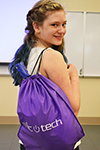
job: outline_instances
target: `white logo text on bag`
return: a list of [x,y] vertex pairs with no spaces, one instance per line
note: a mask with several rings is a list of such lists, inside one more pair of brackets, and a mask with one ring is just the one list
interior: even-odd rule
[[30,132],[34,132],[33,131],[37,133],[41,132],[39,131],[45,132],[53,129],[57,127],[58,127],[58,126],[63,124],[61,119],[57,119],[59,120],[55,119],[55,121],[51,123],[49,123],[45,125],[37,126],[38,125],[32,126],[30,125],[26,122],[22,122],[22,123]]

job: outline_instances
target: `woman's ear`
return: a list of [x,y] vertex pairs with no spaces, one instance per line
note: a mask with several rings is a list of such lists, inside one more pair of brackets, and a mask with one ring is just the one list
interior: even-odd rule
[[34,31],[35,29],[35,33],[39,33],[40,32],[40,28],[39,25],[33,22],[32,24],[33,26]]

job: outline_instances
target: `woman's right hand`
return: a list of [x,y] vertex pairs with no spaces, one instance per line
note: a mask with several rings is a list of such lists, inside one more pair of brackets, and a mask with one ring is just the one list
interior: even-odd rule
[[67,68],[69,76],[70,80],[71,79],[76,76],[77,78],[78,74],[78,71],[74,65],[72,64],[68,64],[67,66],[68,70]]

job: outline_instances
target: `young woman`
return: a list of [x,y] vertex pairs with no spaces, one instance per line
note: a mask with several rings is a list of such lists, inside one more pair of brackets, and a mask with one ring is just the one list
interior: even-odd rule
[[[64,36],[66,32],[66,24],[67,22],[64,9],[60,4],[52,0],[40,0],[40,1],[36,3],[34,7],[28,12],[27,17],[27,26],[25,30],[27,31],[27,34],[24,40],[24,44],[20,47],[16,53],[13,61],[9,66],[10,71],[14,80],[15,85],[20,85],[22,80],[21,76],[19,74],[16,69],[15,64],[22,61],[26,67],[29,73],[29,75],[32,71],[34,65],[39,55],[44,48],[48,48],[47,49],[43,54],[42,58],[39,72],[44,76],[48,78],[60,87],[64,92],[67,96],[69,100],[73,110],[76,116],[77,116],[79,111],[80,105],[80,96],[79,81],[78,72],[76,68],[73,64],[66,65],[62,54],[62,50],[64,45]],[[21,149],[25,149],[23,145],[21,145]],[[78,146],[76,149],[78,150]]]

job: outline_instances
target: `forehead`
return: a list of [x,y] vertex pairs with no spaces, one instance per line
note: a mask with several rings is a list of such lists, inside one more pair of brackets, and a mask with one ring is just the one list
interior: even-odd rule
[[51,12],[53,11],[49,12],[48,12],[47,16],[48,16],[46,20],[44,21],[55,21],[59,20],[66,21],[66,16],[64,10],[58,10],[60,11],[55,11]]

